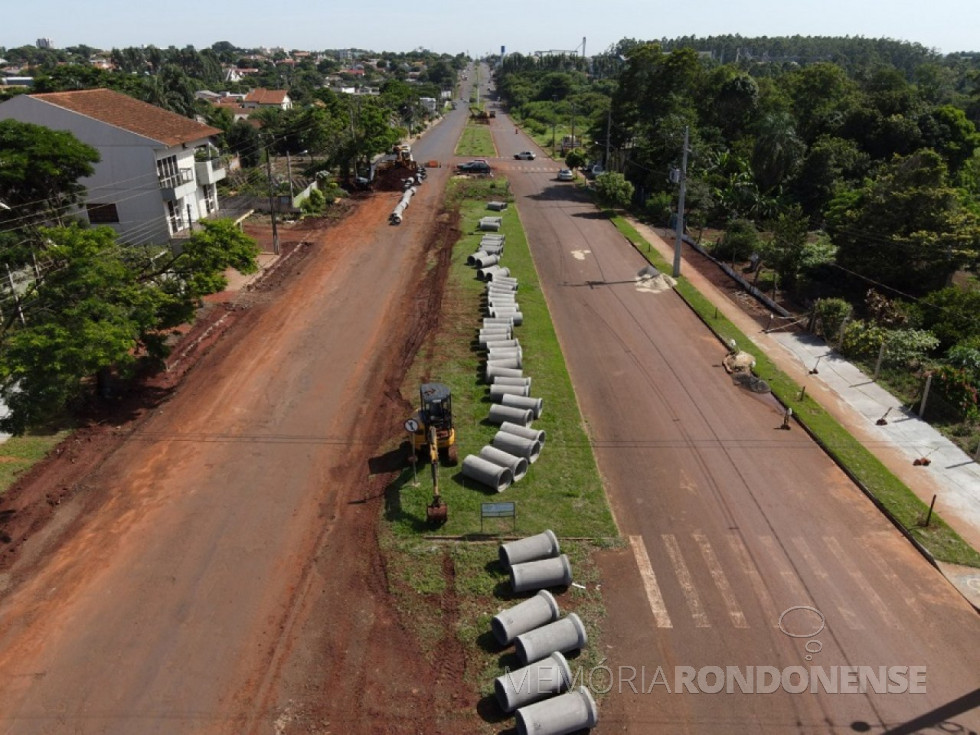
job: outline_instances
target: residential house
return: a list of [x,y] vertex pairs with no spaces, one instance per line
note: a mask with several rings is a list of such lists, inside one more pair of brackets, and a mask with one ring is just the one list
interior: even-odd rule
[[13,119],[69,132],[98,151],[101,157],[92,176],[80,180],[87,190],[83,212],[93,225],[109,225],[118,232],[122,241],[132,243],[163,243],[189,234],[195,222],[217,212],[219,207],[215,184],[227,174],[218,161],[211,140],[220,130],[106,88],[76,91],[16,96],[0,105],[0,119]]
[[261,88],[256,88],[248,93],[244,99],[244,107],[251,109],[266,107],[278,107],[283,110],[288,110],[292,109],[292,102],[286,90],[277,90]]

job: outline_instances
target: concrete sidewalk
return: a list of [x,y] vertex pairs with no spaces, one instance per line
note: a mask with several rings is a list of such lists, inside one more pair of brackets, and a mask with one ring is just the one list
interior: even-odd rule
[[[980,549],[980,464],[911,411],[859,369],[836,353],[821,339],[812,335],[765,331],[726,294],[698,272],[687,258],[688,250],[683,260],[682,274],[731,321],[737,326],[785,372],[807,388],[808,394],[835,416],[881,461],[927,504],[936,496],[935,511],[975,549]],[[980,611],[980,570],[937,562],[940,572]],[[632,219],[631,224],[670,262],[673,257],[673,246],[665,242],[655,230]],[[928,456],[929,466],[914,466],[913,461]],[[879,426],[875,423],[887,414],[887,425]],[[809,373],[816,365],[818,373]]]

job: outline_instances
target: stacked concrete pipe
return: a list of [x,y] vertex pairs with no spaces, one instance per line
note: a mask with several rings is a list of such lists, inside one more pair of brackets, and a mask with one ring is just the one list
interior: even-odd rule
[[482,255],[474,258],[474,264],[477,268],[484,269],[497,264],[500,260],[500,256],[496,254],[491,254],[483,253]]
[[505,347],[507,348],[487,349],[487,357],[488,361],[497,362],[509,359],[516,359],[519,363],[514,367],[522,367],[523,361],[523,350],[519,347]]
[[496,368],[515,369],[520,370],[522,366],[521,358],[514,356],[516,357],[501,357],[487,360],[486,365],[488,372],[486,373],[488,378],[493,377],[489,369]]
[[527,473],[529,464],[527,459],[510,454],[492,446],[484,446],[479,453],[479,457],[493,463],[507,468],[511,471],[514,483],[520,481]]
[[598,711],[594,699],[586,687],[579,687],[572,691],[519,708],[516,717],[518,735],[566,735],[585,729],[591,729],[598,724]]
[[490,242],[481,242],[480,245],[481,250],[489,254],[502,255],[504,248],[503,241],[492,241]]
[[486,382],[492,384],[495,379],[502,377],[520,378],[524,375],[521,369],[501,367],[493,365],[488,365],[485,372],[486,376]]
[[[526,397],[529,393],[529,387],[518,385],[503,385],[492,383],[489,390],[491,401],[495,403],[500,403],[504,405],[514,405],[507,403],[502,399],[506,396]],[[514,406],[517,408],[529,409],[534,411],[534,406]]]
[[484,231],[498,231],[502,225],[502,217],[484,217],[480,219],[478,226],[479,230]]
[[[466,261],[467,265],[475,266],[478,258],[492,254],[481,248],[481,249],[468,256]],[[498,255],[500,253],[492,253]]]
[[[525,562],[511,565],[510,570],[512,588],[515,593],[534,591],[547,588],[565,586],[569,585],[572,580],[572,572],[570,563],[566,555],[562,554],[556,557]],[[526,659],[525,664],[529,661],[534,659]]]
[[500,426],[500,431],[508,433],[528,439],[532,439],[538,442],[543,446],[546,440],[546,432],[543,430],[535,429],[515,423],[505,423]]
[[491,384],[508,385],[526,386],[530,389],[532,377],[502,377],[498,376],[493,378]]
[[509,276],[510,272],[509,268],[496,265],[488,266],[490,267],[478,269],[477,274],[478,280],[485,281],[492,281],[494,278],[502,276]]
[[556,651],[564,653],[585,648],[588,640],[586,630],[579,617],[574,613],[570,613],[565,618],[534,629],[515,637],[515,651],[524,665],[542,659]]
[[502,430],[497,432],[491,442],[492,446],[514,455],[525,457],[531,465],[539,459],[543,444],[534,439],[517,435],[509,431]]
[[528,392],[521,394],[503,394],[500,401],[502,405],[520,408],[527,408],[533,411],[535,420],[540,419],[543,411],[543,399],[529,396],[529,386]]
[[513,482],[513,475],[510,469],[504,466],[496,464],[478,456],[468,455],[463,459],[461,471],[464,476],[474,480],[498,492],[504,492]]
[[488,340],[483,345],[488,351],[504,349],[511,349],[520,348],[520,343],[518,339],[512,337],[508,338],[504,338]]
[[505,712],[510,713],[519,708],[562,692],[570,688],[572,679],[571,671],[566,659],[560,652],[556,652],[539,661],[530,664],[516,671],[506,673],[495,680],[494,689],[499,704]]
[[500,341],[504,341],[512,339],[513,334],[512,329],[504,325],[497,325],[479,330],[478,335],[478,341],[481,347],[485,348],[488,343]]
[[500,545],[498,549],[498,558],[501,565],[505,570],[509,570],[513,565],[558,557],[561,552],[559,540],[552,530],[548,529],[538,534],[520,539]]
[[557,620],[560,616],[560,609],[552,594],[546,590],[539,590],[537,594],[497,614],[491,621],[491,629],[496,640],[503,646],[509,645],[517,636],[541,626]]
[[499,425],[506,421],[520,425],[529,425],[533,419],[533,412],[528,409],[519,409],[498,404],[492,404],[489,409],[488,420],[490,423]]
[[488,309],[489,315],[493,318],[509,317],[512,319],[515,326],[519,326],[523,324],[523,313],[512,306],[493,306]]

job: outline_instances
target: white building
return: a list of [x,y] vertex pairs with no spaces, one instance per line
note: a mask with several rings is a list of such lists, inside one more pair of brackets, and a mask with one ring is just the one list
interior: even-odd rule
[[93,175],[80,181],[87,189],[84,211],[92,224],[113,226],[123,242],[164,244],[174,238],[187,236],[193,223],[217,212],[219,207],[215,183],[226,176],[209,141],[221,130],[107,89],[15,96],[0,105],[0,119],[12,119],[70,132],[97,150],[101,157]]

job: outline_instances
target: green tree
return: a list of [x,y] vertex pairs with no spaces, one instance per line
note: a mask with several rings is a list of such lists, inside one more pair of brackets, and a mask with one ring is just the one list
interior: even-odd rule
[[80,200],[85,189],[77,180],[93,173],[100,156],[94,148],[81,142],[69,132],[57,131],[38,125],[3,119],[0,123],[0,198],[10,209],[0,209],[0,223],[10,223],[19,228],[44,221],[60,222],[71,212],[72,206]]
[[634,193],[634,186],[621,174],[617,172],[605,172],[597,176],[595,180],[595,189],[596,195],[600,202],[609,207],[627,207],[632,200]]
[[798,205],[794,205],[779,216],[772,226],[772,237],[765,244],[762,250],[762,256],[765,263],[777,273],[780,283],[787,289],[792,289],[796,284],[806,253],[805,249],[808,231],[809,220]]
[[956,190],[948,186],[946,166],[939,154],[927,149],[906,157],[896,157],[875,179],[867,181],[862,187],[839,192],[830,205],[827,218],[828,230],[838,250],[837,260],[840,265],[862,276],[907,293],[920,294],[944,285],[957,270],[964,267],[975,268],[980,257],[980,217],[961,205]]

